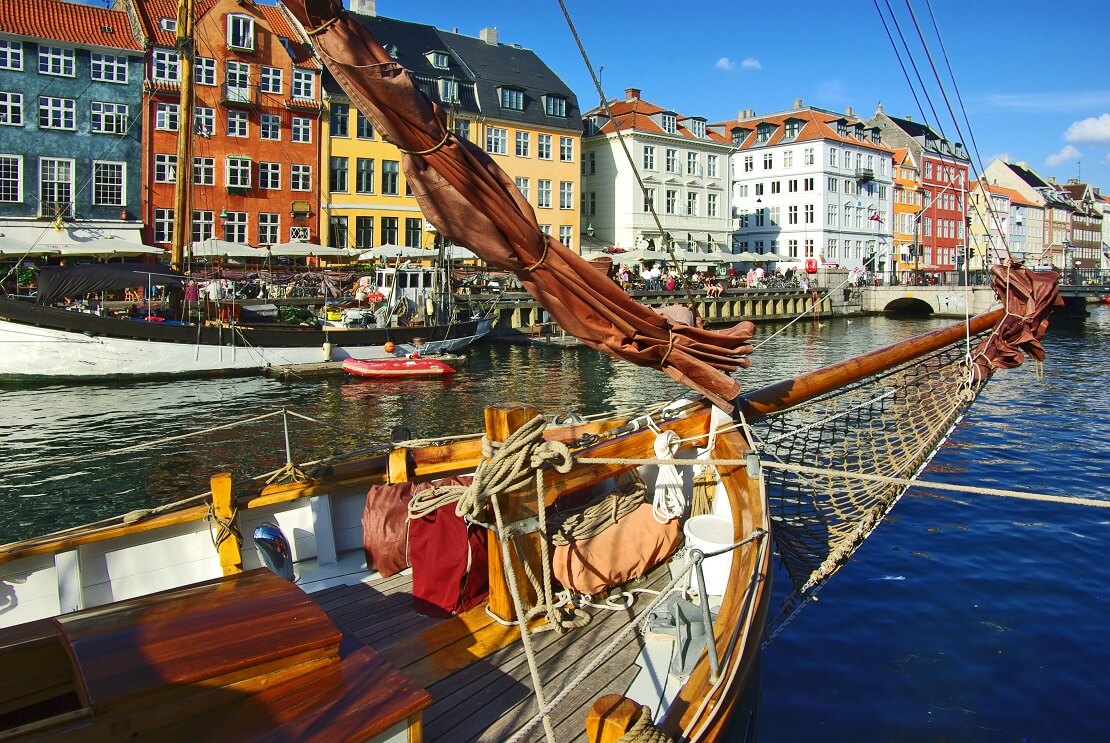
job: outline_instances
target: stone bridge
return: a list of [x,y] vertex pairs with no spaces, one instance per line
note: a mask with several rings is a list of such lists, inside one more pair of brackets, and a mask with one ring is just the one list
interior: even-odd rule
[[993,290],[986,286],[891,286],[867,287],[860,290],[861,310],[866,313],[929,314],[944,317],[963,317],[969,313],[973,315],[988,311],[999,306]]

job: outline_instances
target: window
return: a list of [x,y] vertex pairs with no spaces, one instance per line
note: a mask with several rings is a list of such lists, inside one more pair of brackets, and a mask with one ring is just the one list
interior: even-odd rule
[[706,125],[705,121],[699,120],[692,120],[690,123],[690,128],[693,135],[700,139],[706,137]]
[[592,152],[584,154],[583,171],[583,175],[592,175],[596,173],[596,153]]
[[[289,240],[295,242],[308,242],[310,238],[310,228],[306,226],[290,226],[289,231]],[[307,218],[309,213],[307,209],[307,202],[294,202],[294,208],[296,209],[298,204],[303,205],[305,209],[303,212],[294,212],[294,220]]]
[[745,198],[748,196],[749,186],[748,184],[739,184],[737,187],[737,196],[740,197]]
[[75,130],[75,107],[76,103],[74,99],[47,97],[39,97],[39,129],[56,129]]
[[677,191],[672,189],[665,190],[665,214],[676,214],[677,198]]
[[776,225],[781,224],[780,207],[774,206],[769,208],[769,217],[771,225]]
[[332,137],[349,137],[349,120],[350,108],[349,104],[339,103],[333,103],[331,107],[329,126],[329,132]]
[[718,177],[718,155],[707,155],[707,166],[706,175],[713,178]]
[[291,129],[291,141],[298,143],[307,143],[311,142],[311,118],[293,116],[292,120]]
[[788,191],[790,193],[794,193],[798,191],[798,179],[790,179],[787,181]]
[[559,199],[560,203],[560,209],[568,210],[574,208],[573,187],[573,182],[561,181],[560,184],[560,195]]
[[773,154],[769,152],[764,154],[763,161],[763,169],[768,170],[772,169],[773,165]]
[[796,120],[789,120],[785,122],[784,131],[784,137],[791,139],[796,138],[800,132],[801,122]]
[[125,205],[124,185],[125,163],[119,162],[104,162],[94,161],[92,165],[92,205],[121,207]]
[[259,213],[258,218],[258,242],[262,245],[272,245],[279,242],[280,228],[280,215],[276,213]]
[[712,193],[707,194],[707,212],[706,216],[714,218],[718,216],[718,194]]
[[543,208],[550,208],[552,204],[552,181],[548,179],[538,179],[537,206]]
[[838,226],[838,206],[834,204],[830,204],[828,207],[827,220],[827,226],[832,227]]
[[194,61],[194,81],[196,85],[216,86],[216,60],[212,58],[198,57]]
[[382,195],[399,195],[399,190],[400,168],[399,161],[387,160],[382,160],[381,188]]
[[158,183],[172,183],[176,182],[176,155],[166,154],[155,154],[154,177],[154,181]]
[[294,69],[292,76],[292,96],[295,99],[310,100],[315,100],[315,74],[309,70]]
[[40,170],[39,182],[40,215],[48,217],[65,216],[73,217],[73,160],[66,159],[40,158],[39,164]]
[[344,157],[333,157],[330,158],[330,171],[329,190],[334,193],[339,192],[347,192],[348,188],[348,158]]
[[0,69],[21,71],[23,66],[23,53],[22,42],[18,41],[4,39],[0,39]]
[[260,77],[260,91],[264,93],[277,94],[281,94],[283,90],[283,69],[267,66],[262,66]]
[[545,96],[545,113],[550,116],[559,117],[566,117],[566,113],[567,99],[561,96],[551,95]]
[[[252,161],[248,158],[232,156],[226,159],[225,185],[230,188],[251,188],[251,183]],[[245,231],[243,237],[245,241]]]
[[644,146],[643,151],[643,168],[646,170],[655,170],[655,146]]
[[516,150],[516,155],[519,157],[528,157],[530,152],[530,133],[525,131],[517,131],[515,136]]
[[279,115],[273,114],[264,114],[260,114],[260,138],[264,140],[281,140],[281,119]]
[[573,234],[571,225],[560,225],[559,230],[559,241],[566,246],[570,246]]
[[156,208],[154,212],[153,241],[157,243],[169,243],[172,239],[174,221],[173,216],[174,212],[172,209]]
[[98,81],[118,83],[127,83],[128,79],[127,70],[127,57],[95,52],[90,52],[90,76],[93,81]]
[[831,193],[835,193],[838,191],[838,187],[839,179],[835,177],[829,177],[827,181],[827,190]]
[[677,120],[675,115],[671,113],[663,113],[661,117],[662,125],[662,129],[669,134],[675,134],[677,131]]
[[515,177],[515,185],[521,193],[525,200],[528,200],[530,187],[530,179],[526,177]]
[[785,150],[783,153],[783,168],[793,168],[793,150]]
[[815,187],[815,180],[812,176],[804,179],[804,191],[813,191]]
[[771,194],[777,194],[781,193],[781,182],[776,180],[771,182]]
[[524,107],[524,95],[523,91],[515,88],[502,87],[499,92],[499,96],[501,108],[511,110],[523,111]]
[[214,212],[211,210],[195,210],[192,212],[191,233],[191,238],[193,242],[197,242],[209,239],[214,236]]
[[754,189],[754,193],[756,196],[760,196],[764,195],[764,183],[756,183]]
[[13,203],[19,203],[23,201],[22,194],[22,157],[15,155],[0,155],[0,202]]
[[281,179],[280,177],[281,167],[279,163],[259,162],[259,188],[266,190],[280,190],[281,186],[280,183]]
[[442,78],[437,81],[439,97],[442,102],[449,103],[456,103],[460,102],[458,81],[452,78]]
[[38,71],[42,74],[57,76],[75,77],[75,55],[74,50],[70,49],[40,45],[38,49]]
[[454,134],[460,139],[470,141],[470,126],[471,122],[467,119],[457,118],[454,123]]
[[197,106],[194,110],[194,120],[193,127],[194,133],[204,137],[211,137],[214,133],[214,128],[215,112],[213,108]]
[[804,220],[806,224],[813,224],[815,220],[815,212],[813,204],[807,204],[804,208]]
[[490,127],[487,129],[486,146],[486,150],[491,154],[498,154],[503,155],[507,154],[507,130],[500,127]]
[[179,104],[159,102],[156,104],[155,119],[155,126],[157,130],[173,131],[177,131],[179,127]]
[[698,153],[691,152],[687,154],[687,175],[700,175],[699,157]]
[[405,246],[419,248],[421,245],[423,223],[421,219],[417,218],[405,218],[406,231]]
[[290,169],[290,188],[294,191],[310,191],[312,186],[312,166],[303,164],[291,164]]
[[794,239],[791,239],[787,241],[788,247],[788,255],[792,258],[798,258],[798,240]]
[[227,112],[226,129],[227,136],[232,137],[248,137],[249,114],[245,111],[232,110]]
[[788,207],[788,224],[793,225],[798,224],[798,209],[797,205],[792,205]]
[[829,149],[829,166],[834,168],[838,166],[838,152],[837,148],[833,147]]
[[382,217],[381,224],[381,234],[382,244],[398,244],[398,234],[399,226],[397,217]]
[[360,139],[374,139],[374,131],[372,123],[360,112],[356,110],[356,137]]
[[152,57],[152,63],[153,69],[152,74],[154,82],[175,83],[179,83],[179,56],[175,51],[164,49],[154,49]]
[[548,134],[539,134],[537,138],[537,155],[540,160],[552,160],[552,136]]
[[375,163],[374,159],[366,158],[357,158],[356,163],[356,184],[355,188],[357,193],[369,194],[374,192]]
[[90,112],[90,119],[91,131],[95,133],[114,134],[125,134],[128,127],[128,106],[124,104],[92,101]]
[[239,102],[251,102],[251,98],[249,81],[250,77],[250,65],[245,63],[228,61],[226,67],[226,76],[225,95],[228,100]]
[[327,220],[327,243],[333,248],[346,248],[347,242],[347,217],[334,217],[334,215]]
[[560,137],[560,162],[574,162],[573,138],[569,137]]
[[361,249],[367,249],[373,247],[374,218],[371,216],[356,216],[355,221],[355,243],[354,247]]
[[655,188],[647,188],[644,193],[643,208],[644,212],[651,212],[654,206],[655,196]]
[[674,173],[679,173],[678,165],[677,150],[672,148],[667,148],[665,151],[665,167],[667,172]]
[[754,157],[751,155],[749,155],[744,157],[744,172],[752,172],[754,169]]
[[250,16],[230,14],[227,17],[227,43],[230,48],[240,50],[253,51],[255,46],[254,37],[254,19]]
[[687,216],[698,216],[698,194],[695,192],[687,192],[687,210],[686,212]]
[[210,157],[193,157],[193,181],[195,186],[211,186],[215,185],[214,158]]
[[814,148],[804,148],[804,165],[814,165]]
[[224,220],[224,239],[229,242],[243,244],[247,244],[248,238],[248,217],[247,212],[237,211],[227,212],[227,216]]

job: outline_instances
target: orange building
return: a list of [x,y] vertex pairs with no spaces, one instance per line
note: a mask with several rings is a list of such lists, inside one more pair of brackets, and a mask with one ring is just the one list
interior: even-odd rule
[[894,224],[893,235],[898,275],[905,271],[913,269],[915,264],[915,233],[922,206],[922,197],[920,173],[912,153],[906,146],[895,150],[893,160],[894,174],[893,183],[894,195],[893,206]]
[[[296,36],[276,7],[259,5],[249,0],[194,0],[194,106],[189,139],[192,183],[188,208],[191,213],[190,242],[216,237],[232,242],[258,246],[293,241],[318,241],[319,146],[321,111],[321,70],[310,49],[296,41]],[[175,182],[178,176],[178,136],[185,123],[181,108],[181,62],[177,49],[177,3],[173,0],[127,0],[127,9],[148,40],[149,51],[144,137],[144,219],[149,244],[169,247],[173,231]]]

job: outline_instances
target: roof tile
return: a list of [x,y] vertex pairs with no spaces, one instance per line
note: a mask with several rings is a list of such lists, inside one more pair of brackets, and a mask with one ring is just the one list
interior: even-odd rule
[[0,0],[0,33],[72,43],[85,47],[92,46],[142,51],[142,44],[135,38],[127,16],[124,12],[54,0]]

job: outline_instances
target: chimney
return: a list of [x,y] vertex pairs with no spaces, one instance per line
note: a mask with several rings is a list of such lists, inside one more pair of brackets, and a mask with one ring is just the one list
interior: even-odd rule
[[1067,182],[1068,185],[1080,185],[1080,182],[1078,178],[1069,178]]
[[884,113],[884,109],[882,103],[880,102],[876,105],[875,115],[879,115]]
[[1056,183],[1055,176],[1049,176],[1048,175],[1047,180],[1049,184],[1056,185]]
[[907,115],[903,117],[905,118],[905,120],[909,121],[913,121],[913,119],[912,115]]
[[848,116],[854,116],[854,112],[852,106],[847,106],[845,110],[845,115]]
[[367,16],[376,16],[376,0],[350,0],[350,11],[356,14]]
[[626,88],[625,93],[625,100],[639,100],[641,95],[641,90],[636,88]]
[[794,104],[793,108],[796,110],[800,110],[804,108],[803,99],[798,98],[794,100]]
[[495,46],[498,45],[498,36],[497,27],[491,28],[484,28],[480,31],[479,36],[480,39],[487,44]]

